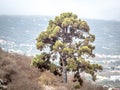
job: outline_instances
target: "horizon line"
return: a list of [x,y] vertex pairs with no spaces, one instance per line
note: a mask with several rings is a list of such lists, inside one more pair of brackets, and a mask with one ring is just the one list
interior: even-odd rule
[[[28,14],[0,14],[0,16],[46,16],[53,17],[53,18],[57,16],[58,15],[48,15],[44,14],[46,15],[42,14],[30,14],[32,15]],[[103,19],[95,18],[91,18],[81,17],[80,19],[85,19],[92,20],[105,21],[111,21],[120,22],[120,20],[108,19]],[[79,18],[79,14],[78,17]]]

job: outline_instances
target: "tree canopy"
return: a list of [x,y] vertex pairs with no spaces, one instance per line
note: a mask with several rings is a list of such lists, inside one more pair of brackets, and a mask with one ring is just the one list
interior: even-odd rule
[[[74,80],[72,81],[78,81],[82,86],[83,81],[80,75],[81,72],[85,72],[91,74],[93,80],[95,81],[96,77],[95,72],[99,71],[97,70],[102,70],[102,66],[97,64],[91,64],[87,59],[90,57],[95,57],[94,53],[93,55],[93,49],[94,51],[95,47],[93,44],[93,43],[95,39],[95,35],[90,34],[90,30],[89,26],[86,21],[80,19],[79,20],[77,15],[70,12],[65,12],[67,13],[63,13],[58,16],[55,17],[54,20],[50,20],[48,26],[46,30],[41,32],[37,38],[36,41],[37,41],[36,45],[37,49],[41,51],[40,55],[36,55],[32,61],[32,65],[38,68],[42,71],[49,70],[56,75],[63,75],[64,81],[65,82],[67,82],[67,72],[75,72],[74,75]],[[57,63],[53,63],[53,61],[57,61]]]

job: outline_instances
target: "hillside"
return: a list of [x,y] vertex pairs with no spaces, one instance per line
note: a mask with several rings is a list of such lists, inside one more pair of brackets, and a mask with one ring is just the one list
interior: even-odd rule
[[19,90],[17,89],[22,90],[40,90],[41,86],[40,88],[40,85],[36,85],[38,84],[37,81],[38,80],[37,77],[39,77],[40,74],[39,73],[36,69],[31,67],[30,64],[31,58],[29,57],[23,56],[21,55],[4,52],[0,49],[0,79],[4,81],[8,89],[9,90]]
[[[7,88],[7,90],[63,90],[61,89],[68,90],[75,90],[75,88],[73,88],[74,84],[72,81],[71,76],[69,76],[69,82],[66,84],[62,83],[62,77],[56,77],[52,74],[51,73],[46,71],[47,72],[41,72],[37,69],[31,66],[30,65],[32,57],[28,57],[23,55],[21,55],[14,53],[10,53],[2,51],[1,47],[0,50],[0,84],[1,82],[0,90],[2,90],[1,87]],[[99,86],[92,84],[89,82],[85,81],[83,87],[82,86],[80,90],[107,90],[101,86]]]

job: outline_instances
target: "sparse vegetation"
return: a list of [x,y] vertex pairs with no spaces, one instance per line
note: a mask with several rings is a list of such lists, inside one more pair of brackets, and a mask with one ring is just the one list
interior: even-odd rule
[[[0,78],[4,83],[5,88],[7,88],[7,90],[49,90],[76,90],[72,87],[77,83],[73,83],[72,81],[72,77],[70,74],[68,77],[68,81],[70,81],[66,84],[62,83],[62,77],[59,77],[59,78],[55,76],[51,73],[48,71],[43,72],[37,71],[39,70],[35,68],[30,66],[30,63],[32,58],[30,57],[25,56],[13,53],[8,53],[1,50],[1,47],[0,49]],[[98,87],[98,85],[93,84],[90,82],[84,81],[84,82],[83,86],[79,89],[77,90],[106,90],[108,89],[103,89],[103,87]],[[97,86],[97,89],[96,88]]]
[[40,75],[39,79],[39,83],[41,83],[45,85],[53,86],[57,86],[58,84],[58,80],[60,79],[56,79],[58,78],[54,76],[54,74],[47,71],[45,72],[44,72]]
[[80,89],[81,85],[80,87],[80,84],[76,84],[75,86],[74,84],[74,89]]
[[40,90],[41,88],[41,86],[37,83],[39,75],[40,75],[40,71],[39,73],[35,68],[30,67],[30,65],[31,57],[27,57],[22,55],[10,53],[5,52],[1,50],[1,47],[0,49],[0,78],[3,82],[3,85],[7,87],[7,90]]

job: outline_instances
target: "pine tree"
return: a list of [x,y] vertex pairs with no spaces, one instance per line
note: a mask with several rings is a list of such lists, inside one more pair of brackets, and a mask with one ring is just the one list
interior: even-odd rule
[[[81,72],[85,72],[91,74],[92,77],[95,82],[96,78],[95,72],[99,71],[97,70],[102,70],[102,66],[97,64],[92,64],[88,61],[85,59],[88,59],[90,57],[95,57],[94,53],[93,55],[93,49],[94,51],[95,47],[93,44],[93,43],[95,39],[95,35],[93,35],[90,33],[90,29],[86,21],[80,19],[79,20],[77,15],[70,12],[66,12],[68,13],[63,13],[59,15],[61,16],[56,16],[54,20],[50,20],[47,28],[46,31],[42,31],[39,35],[37,39],[37,43],[36,45],[37,49],[41,51],[40,55],[36,55],[32,61],[32,65],[38,68],[42,71],[48,70],[55,74],[56,75],[62,75],[63,77],[64,82],[67,83],[67,72],[74,72],[74,80],[72,81],[78,81],[82,86],[83,81],[80,75]],[[57,64],[53,63],[53,61],[57,61]]]

